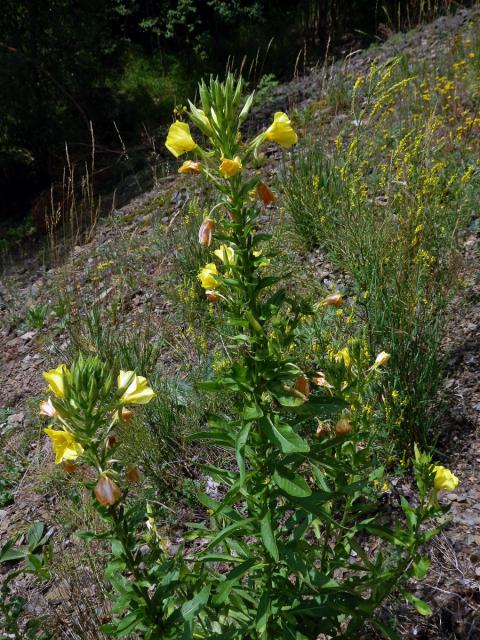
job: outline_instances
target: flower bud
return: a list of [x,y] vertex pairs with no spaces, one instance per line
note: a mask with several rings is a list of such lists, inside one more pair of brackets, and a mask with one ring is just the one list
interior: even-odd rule
[[310,394],[310,387],[308,379],[306,376],[302,375],[297,378],[295,385],[295,390],[301,394],[306,398],[307,400]]
[[256,193],[262,202],[267,206],[276,200],[277,198],[275,195],[265,183],[259,182],[256,188]]
[[343,297],[341,293],[337,292],[326,297],[321,303],[322,306],[331,306],[338,307],[342,306],[343,302]]
[[343,418],[336,423],[335,427],[335,431],[338,436],[343,436],[348,434],[352,432],[352,428],[351,424],[347,419]]
[[127,469],[126,476],[127,480],[130,482],[134,483],[138,483],[142,481],[142,475],[140,471],[136,465],[129,465]]
[[202,223],[200,227],[198,235],[199,243],[204,246],[209,247],[212,241],[212,234],[214,227],[214,221],[209,218],[205,218]]
[[94,493],[97,500],[102,506],[111,506],[120,500],[122,493],[120,487],[106,475],[101,475],[94,489]]

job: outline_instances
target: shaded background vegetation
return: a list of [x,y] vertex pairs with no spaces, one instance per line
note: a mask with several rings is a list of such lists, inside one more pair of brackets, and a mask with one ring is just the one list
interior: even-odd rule
[[263,74],[271,73],[280,79],[292,74],[298,53],[304,46],[310,62],[319,60],[328,51],[342,53],[365,44],[389,30],[407,28],[439,12],[459,5],[450,0],[302,0],[294,3],[284,0],[43,0],[3,0],[0,16],[0,187],[2,193],[0,216],[4,229],[27,215],[37,195],[61,177],[65,159],[65,144],[73,161],[85,160],[91,153],[91,125],[96,137],[97,167],[115,168],[126,144],[131,154],[145,150],[160,127],[170,120],[173,107],[193,95],[196,81],[206,73],[222,73],[228,63],[238,69],[243,58],[257,61],[250,71],[250,80],[254,85]]

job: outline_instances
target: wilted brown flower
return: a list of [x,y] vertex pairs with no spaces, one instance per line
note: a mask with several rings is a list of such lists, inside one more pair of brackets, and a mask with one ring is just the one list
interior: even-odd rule
[[338,307],[342,306],[343,302],[343,297],[341,293],[337,292],[335,293],[330,295],[325,298],[321,303],[322,306],[331,306]]
[[204,246],[209,247],[212,241],[212,235],[214,227],[214,221],[209,218],[205,218],[202,223],[200,227],[198,235],[199,243]]
[[129,465],[127,469],[126,476],[126,477],[129,482],[137,483],[141,482],[142,478],[142,475],[140,471],[136,465]]
[[328,435],[329,430],[328,425],[319,421],[318,420],[318,424],[315,436],[320,439]]
[[317,386],[332,389],[333,387],[326,379],[325,374],[322,372],[317,372],[312,378],[312,382]]
[[216,291],[212,290],[206,290],[206,296],[209,302],[217,302],[220,298],[219,294]]
[[126,422],[130,420],[134,416],[134,412],[127,408],[123,406],[120,412],[120,416],[121,420]]
[[277,199],[277,197],[264,182],[258,182],[256,189],[257,196],[261,199],[263,203],[267,206],[273,202]]
[[67,462],[69,461],[65,462],[64,461],[63,468],[66,473],[73,473],[77,471],[78,467],[77,465],[72,462]]
[[336,423],[335,427],[335,431],[337,435],[341,436],[349,434],[352,430],[352,426],[350,422],[346,419],[342,418]]
[[118,438],[116,434],[112,432],[107,436],[107,446],[110,448],[114,447],[118,442]]
[[297,378],[295,385],[295,390],[301,394],[306,398],[307,400],[310,394],[310,387],[308,379],[306,376],[302,375]]
[[111,506],[120,500],[122,493],[120,487],[110,478],[103,473],[99,478],[94,489],[94,493],[97,500],[102,506]]

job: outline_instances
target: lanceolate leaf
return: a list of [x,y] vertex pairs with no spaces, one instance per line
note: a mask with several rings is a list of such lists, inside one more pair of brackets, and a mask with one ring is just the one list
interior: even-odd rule
[[265,424],[267,436],[272,443],[279,447],[282,452],[286,454],[295,453],[307,453],[310,449],[309,445],[297,434],[293,430],[289,425],[285,423],[277,422],[276,424],[269,420],[264,423]]
[[270,511],[267,511],[263,517],[260,524],[261,526],[261,537],[266,549],[274,560],[277,561],[279,560],[279,554],[278,549],[272,528],[271,521]]
[[290,496],[299,497],[307,497],[311,495],[312,491],[304,479],[299,475],[289,470],[283,466],[278,466],[273,474],[272,479],[279,488]]

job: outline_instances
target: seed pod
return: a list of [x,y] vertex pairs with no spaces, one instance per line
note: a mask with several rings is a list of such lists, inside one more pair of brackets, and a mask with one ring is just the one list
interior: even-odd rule
[[102,506],[111,506],[120,500],[122,493],[120,487],[106,475],[101,475],[98,480],[94,489],[94,493],[97,500]]
[[336,423],[335,427],[335,431],[338,436],[343,436],[348,434],[352,432],[352,428],[351,424],[347,419],[343,418],[342,418]]

